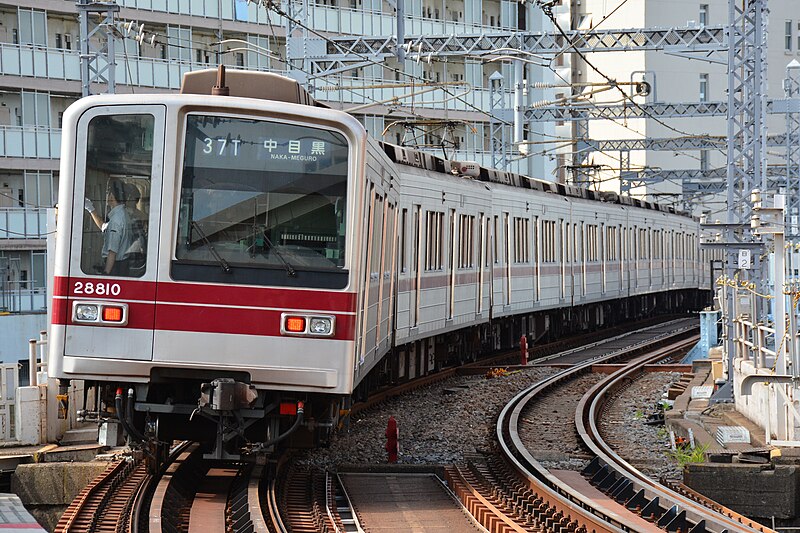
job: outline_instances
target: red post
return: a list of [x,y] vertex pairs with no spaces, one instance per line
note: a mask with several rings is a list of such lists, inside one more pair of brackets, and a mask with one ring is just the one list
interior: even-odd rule
[[393,415],[389,417],[385,434],[387,441],[385,448],[388,455],[388,463],[397,463],[399,447],[399,432],[396,420]]
[[524,366],[528,364],[528,353],[527,338],[524,334],[520,339],[520,364]]

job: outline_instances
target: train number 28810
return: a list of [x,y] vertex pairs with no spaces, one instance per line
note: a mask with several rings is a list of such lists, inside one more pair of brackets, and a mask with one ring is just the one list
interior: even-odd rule
[[105,296],[109,295],[114,296],[118,296],[121,291],[120,285],[116,283],[100,283],[76,281],[74,287],[73,294]]

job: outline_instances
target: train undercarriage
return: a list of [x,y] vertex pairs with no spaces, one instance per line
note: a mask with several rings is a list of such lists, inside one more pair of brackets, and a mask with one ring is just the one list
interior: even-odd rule
[[550,342],[571,335],[589,332],[644,318],[695,311],[708,304],[709,291],[683,290],[665,293],[656,293],[580,306],[505,317],[480,325],[416,341],[396,348],[360,382],[352,396],[258,390],[253,387],[246,372],[223,372],[212,370],[195,370],[155,369],[148,384],[133,383],[89,382],[85,383],[83,407],[78,413],[80,419],[118,425],[132,442],[142,443],[151,449],[163,448],[173,440],[186,439],[205,444],[207,459],[240,460],[271,452],[278,448],[310,448],[323,446],[347,415],[351,402],[365,399],[370,393],[382,387],[410,380],[471,361],[496,352],[518,348],[521,337],[526,336],[529,346]]

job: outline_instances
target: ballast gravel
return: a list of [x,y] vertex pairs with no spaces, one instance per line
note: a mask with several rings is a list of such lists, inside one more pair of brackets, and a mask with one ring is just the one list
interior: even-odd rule
[[606,441],[611,442],[619,455],[654,480],[663,479],[682,480],[682,473],[677,461],[670,455],[670,442],[668,433],[663,426],[650,425],[646,424],[648,415],[657,411],[655,406],[672,383],[680,378],[681,374],[673,372],[654,372],[645,374],[635,381],[618,396],[614,399],[613,403],[605,413],[600,428]]
[[497,417],[507,402],[523,389],[554,373],[558,369],[537,367],[514,372],[498,377],[488,378],[483,375],[459,376],[391,398],[377,406],[352,418],[348,429],[342,429],[333,436],[329,447],[310,451],[306,461],[319,466],[331,468],[338,464],[386,464],[387,459],[385,431],[389,416],[393,415],[397,421],[400,447],[398,464],[445,464],[463,461],[465,456],[494,449]]
[[[397,396],[353,417],[348,428],[343,428],[332,437],[328,447],[308,451],[301,461],[313,465],[334,470],[341,465],[386,465],[387,459],[385,430],[390,415],[396,418],[400,436],[398,464],[415,465],[460,463],[473,454],[496,450],[496,424],[498,415],[507,402],[523,389],[558,371],[554,368],[536,367],[491,378],[482,375],[458,376]],[[680,377],[678,373],[651,373],[637,381],[617,398],[609,414],[609,422],[602,427],[608,441],[612,442],[622,455],[655,479],[660,477],[679,478],[680,472],[675,461],[667,455],[668,437],[657,427],[644,424],[645,417],[673,381]],[[556,458],[539,457],[547,468],[581,469],[586,463],[585,457]],[[538,419],[539,431],[544,433],[564,425],[563,421]],[[561,450],[556,442],[553,451],[577,452],[572,446]]]

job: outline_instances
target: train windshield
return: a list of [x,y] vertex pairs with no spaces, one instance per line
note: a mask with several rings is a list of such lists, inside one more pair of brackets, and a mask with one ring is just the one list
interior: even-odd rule
[[191,114],[187,120],[176,259],[172,269],[173,278],[203,281],[223,281],[270,285],[288,285],[344,287],[347,282],[345,267],[345,225],[348,161],[348,142],[340,133],[318,128],[256,119]]

